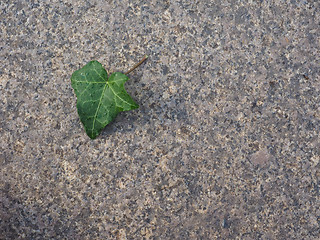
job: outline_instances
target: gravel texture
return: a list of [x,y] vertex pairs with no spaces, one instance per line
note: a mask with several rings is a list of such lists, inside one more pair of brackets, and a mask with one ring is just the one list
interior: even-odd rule
[[[264,1],[208,0],[146,1],[110,0],[77,1],[65,0],[1,0],[0,8],[0,239],[277,239],[319,239],[320,233],[320,46],[320,4],[319,0]],[[95,141],[86,136],[76,111],[76,98],[70,82],[71,74],[91,60],[99,60],[109,72],[127,70],[145,55],[149,56],[148,60],[129,76],[126,89],[140,106],[137,110],[122,113],[109,125]]]

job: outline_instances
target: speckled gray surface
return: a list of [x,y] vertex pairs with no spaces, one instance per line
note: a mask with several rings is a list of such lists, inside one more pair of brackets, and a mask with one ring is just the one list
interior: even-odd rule
[[[120,1],[33,1],[15,1],[1,0],[0,5],[0,198],[0,239],[320,239],[320,199],[319,195],[320,125],[320,50],[320,1],[305,0],[277,1]],[[76,113],[76,99],[70,83],[71,73],[92,59],[99,60],[109,71],[125,71],[145,54],[149,55],[149,60],[131,75],[126,85],[127,90],[140,105],[138,110],[121,113],[94,142],[87,137]]]

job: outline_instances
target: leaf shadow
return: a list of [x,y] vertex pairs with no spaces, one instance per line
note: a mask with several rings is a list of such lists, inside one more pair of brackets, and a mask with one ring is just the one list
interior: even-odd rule
[[137,123],[138,117],[137,113],[133,115],[132,112],[134,111],[130,111],[126,112],[123,112],[119,113],[117,117],[103,129],[100,135],[100,137],[104,138],[114,134],[114,133],[119,132],[129,132],[134,131],[136,123]]

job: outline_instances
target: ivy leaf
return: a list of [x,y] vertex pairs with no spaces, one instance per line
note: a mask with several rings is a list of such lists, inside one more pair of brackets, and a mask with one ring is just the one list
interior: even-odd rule
[[91,61],[82,68],[73,73],[71,79],[71,83],[77,97],[77,108],[79,116],[87,134],[91,139],[95,139],[106,125],[113,121],[118,114],[123,111],[127,111],[135,109],[139,107],[138,105],[125,90],[124,83],[129,79],[125,74],[118,72],[112,73],[108,78],[108,73],[98,61]]

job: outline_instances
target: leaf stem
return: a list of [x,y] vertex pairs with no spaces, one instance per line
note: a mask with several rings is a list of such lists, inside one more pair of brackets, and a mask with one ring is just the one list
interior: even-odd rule
[[144,62],[148,57],[149,56],[145,55],[142,60],[141,60],[136,64],[129,70],[125,73],[126,75],[133,71],[134,70]]

